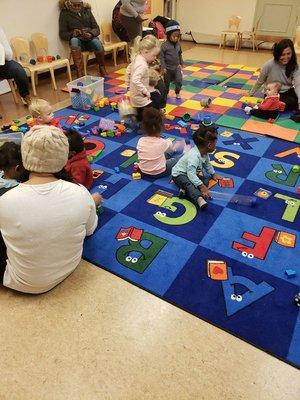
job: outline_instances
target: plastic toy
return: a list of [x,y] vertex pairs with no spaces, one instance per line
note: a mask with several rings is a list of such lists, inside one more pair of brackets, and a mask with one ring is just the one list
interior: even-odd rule
[[184,122],[186,122],[190,121],[191,117],[189,113],[185,113],[182,118]]
[[114,171],[117,173],[120,173],[120,171],[119,167],[114,167]]
[[200,100],[200,104],[201,106],[206,108],[209,107],[212,101],[212,99],[210,98],[204,98]]
[[30,59],[30,61],[29,61],[31,65],[36,65],[36,60],[34,59]]
[[204,126],[208,126],[212,125],[212,121],[210,116],[204,116],[202,123]]
[[62,58],[61,57],[60,55],[56,55],[56,59],[58,60]]
[[299,293],[295,295],[294,299],[294,303],[299,307],[300,307],[300,293]]
[[178,123],[179,126],[183,128],[186,128],[188,126],[187,123],[181,120],[179,120]]
[[173,121],[175,118],[176,117],[168,114],[166,114],[165,117],[167,119]]
[[132,173],[132,177],[134,180],[138,180],[141,179],[141,174],[138,172],[134,172],[136,173]]
[[[119,113],[120,117],[121,120],[131,118],[135,115],[135,112],[128,99],[123,99],[119,101],[118,106]],[[112,106],[112,103],[111,104]]]
[[295,165],[292,167],[292,171],[295,173],[300,173],[300,165]]
[[285,272],[285,274],[289,279],[295,277],[296,275],[296,271],[295,271],[291,269],[286,269]]
[[253,196],[242,195],[226,193],[211,191],[210,190],[210,195],[212,199],[217,200],[229,201],[231,203],[253,207],[255,206],[256,202],[256,198]]

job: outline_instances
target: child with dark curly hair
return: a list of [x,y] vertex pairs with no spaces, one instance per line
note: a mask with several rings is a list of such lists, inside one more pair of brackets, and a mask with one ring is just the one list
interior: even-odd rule
[[[205,126],[202,122],[199,128],[193,135],[193,139],[195,146],[187,153],[182,157],[172,169],[172,177],[174,182],[187,197],[195,204],[199,206],[202,210],[207,207],[207,203],[205,199],[209,198],[209,191],[207,185],[209,178],[211,178],[217,181],[223,178],[216,174],[209,158],[209,153],[213,153],[216,149],[217,137],[217,128],[213,125]],[[200,172],[202,176],[197,176]]]
[[159,178],[170,175],[172,167],[176,164],[180,156],[176,155],[177,145],[173,145],[172,140],[165,139],[160,135],[163,128],[163,121],[162,116],[159,110],[150,107],[145,109],[143,112],[142,131],[147,135],[140,138],[137,144],[137,150],[139,162],[139,167],[143,175],[152,178]]

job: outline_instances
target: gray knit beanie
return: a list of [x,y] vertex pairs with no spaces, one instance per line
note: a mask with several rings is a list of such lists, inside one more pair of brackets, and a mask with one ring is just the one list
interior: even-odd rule
[[25,169],[31,172],[46,173],[56,173],[63,169],[67,162],[69,153],[69,148],[68,139],[61,129],[53,126],[43,125],[35,125],[25,135],[21,143],[22,160]]

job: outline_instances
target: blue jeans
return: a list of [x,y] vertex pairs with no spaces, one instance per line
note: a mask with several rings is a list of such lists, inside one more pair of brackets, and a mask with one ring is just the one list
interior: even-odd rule
[[88,41],[79,39],[80,38],[72,37],[69,43],[70,47],[78,47],[83,51],[101,52],[105,51],[101,42],[98,38],[94,38]]
[[4,65],[0,66],[0,79],[14,79],[16,83],[20,96],[24,98],[25,96],[29,95],[29,81],[26,72],[22,66],[20,64],[13,60],[9,61],[6,61]]

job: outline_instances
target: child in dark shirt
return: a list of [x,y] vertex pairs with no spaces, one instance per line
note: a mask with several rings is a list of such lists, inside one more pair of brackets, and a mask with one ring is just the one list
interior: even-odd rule
[[152,107],[158,110],[159,110],[164,107],[163,106],[163,101],[162,96],[159,90],[158,88],[157,90],[157,85],[160,79],[160,75],[159,74],[154,68],[150,68],[149,71],[149,86],[150,98],[152,103]]

